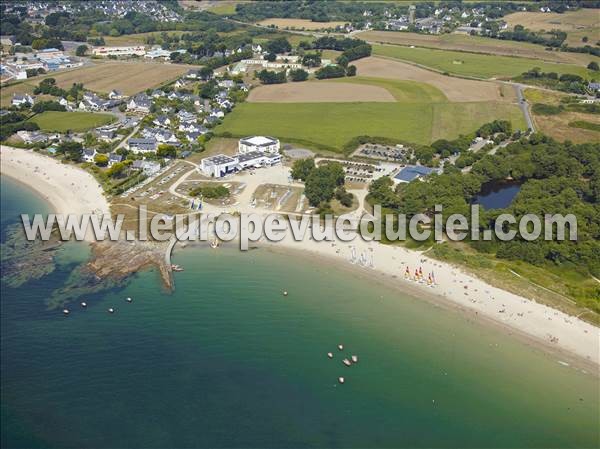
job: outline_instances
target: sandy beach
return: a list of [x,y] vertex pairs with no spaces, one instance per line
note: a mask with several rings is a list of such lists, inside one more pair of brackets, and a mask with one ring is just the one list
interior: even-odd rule
[[[402,288],[414,296],[426,296],[450,303],[483,319],[490,319],[559,352],[564,352],[586,361],[588,365],[598,365],[600,361],[600,332],[597,327],[557,310],[492,286],[452,265],[428,258],[421,252],[357,238],[350,242],[318,242],[308,239],[297,243],[289,233],[282,241],[274,243],[262,238],[260,243],[287,250],[298,250],[308,255],[323,256],[338,264],[360,270],[376,282],[388,282]],[[2,174],[6,174],[32,187],[51,203],[55,212],[80,214],[95,211],[108,213],[109,207],[101,188],[92,176],[84,171],[30,151],[2,146],[1,151]],[[279,166],[255,171],[255,176],[242,176],[248,184],[235,209],[243,213],[269,214],[274,211],[251,207],[249,201],[255,186],[268,180],[275,183],[288,184],[288,168]],[[203,212],[222,212],[223,208],[206,204]],[[422,272],[422,276],[415,278],[415,270]],[[428,282],[431,274],[433,283]],[[359,200],[364,201],[364,193]]]
[[[32,151],[2,145],[0,149],[1,173],[27,185],[50,203],[54,212],[58,214],[71,214],[80,215],[88,213],[109,214],[109,206],[102,189],[92,175],[81,169],[70,165],[63,164],[51,158]],[[85,239],[91,241],[92,237],[89,232]]]

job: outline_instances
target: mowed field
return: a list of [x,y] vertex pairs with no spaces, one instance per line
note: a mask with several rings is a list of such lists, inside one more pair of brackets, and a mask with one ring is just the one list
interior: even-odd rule
[[511,28],[518,24],[534,31],[558,29],[567,32],[567,43],[572,46],[581,46],[586,44],[580,40],[584,35],[588,36],[590,45],[595,45],[595,42],[600,39],[599,33],[600,25],[600,9],[581,8],[580,10],[566,12],[561,14],[557,13],[527,12],[519,12],[507,15],[503,18]]
[[312,30],[316,30],[336,27],[345,25],[347,22],[338,21],[322,22],[316,22],[305,19],[283,18],[270,18],[258,22],[259,25],[266,26],[275,26],[279,28],[290,28]]
[[48,75],[54,78],[59,86],[65,88],[71,87],[73,83],[83,83],[86,88],[98,92],[107,93],[114,89],[120,90],[126,95],[132,95],[174,79],[187,72],[191,66],[172,64],[146,63],[139,62],[103,62],[94,65],[59,73]]
[[425,83],[440,91],[449,101],[456,102],[492,101],[507,102],[516,101],[516,95],[513,88],[500,83],[465,79],[447,76],[393,59],[373,57],[368,57],[353,62],[362,77],[383,77],[393,80],[405,80]]
[[31,118],[29,121],[37,123],[41,130],[51,132],[64,132],[68,130],[76,132],[81,132],[93,128],[108,124],[116,120],[115,116],[108,114],[84,112],[70,112],[46,111]]
[[263,102],[294,103],[302,102],[306,103],[313,102],[396,102],[395,98],[389,91],[382,87],[366,84],[361,85],[349,83],[327,83],[316,81],[314,82],[289,83],[269,85],[265,85],[252,89],[248,97],[247,101],[252,102]]
[[[322,84],[332,91],[339,88],[338,95],[346,94],[343,102],[278,102],[273,90],[273,102],[250,102],[241,104],[233,110],[216,129],[217,134],[228,132],[235,137],[253,134],[273,135],[284,141],[297,143],[317,150],[341,151],[344,145],[355,137],[363,135],[391,138],[421,144],[428,144],[440,138],[452,138],[475,131],[481,124],[497,119],[509,119],[516,128],[525,129],[525,123],[521,112],[516,104],[495,101],[451,103],[441,91],[435,87],[413,81],[398,81],[380,78],[359,77],[351,79],[322,81],[290,84],[290,89],[298,89],[297,98],[307,95],[311,85]],[[348,102],[352,97],[352,91],[347,85],[353,83],[357,89],[366,86],[375,86],[387,90],[396,102]]]
[[471,36],[460,34],[448,34],[434,35],[405,32],[381,31],[368,31],[357,34],[358,38],[375,43],[387,43],[408,46],[414,46],[439,49],[471,52],[497,55],[522,57],[542,60],[550,62],[572,64],[586,66],[592,61],[600,61],[598,57],[592,55],[568,52],[548,51],[542,46],[525,42],[519,42],[495,39],[478,36]]
[[535,67],[539,67],[545,72],[567,73],[576,74],[588,79],[594,78],[594,72],[578,65],[551,63],[529,58],[514,57],[478,54],[464,52],[423,48],[413,48],[397,45],[373,45],[373,55],[388,57],[411,62],[440,71],[462,76],[486,79],[495,78],[509,79]]

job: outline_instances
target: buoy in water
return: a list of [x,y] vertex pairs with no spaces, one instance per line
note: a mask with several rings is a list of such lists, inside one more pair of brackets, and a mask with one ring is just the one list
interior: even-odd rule
[[81,306],[85,308],[86,306],[87,308],[87,303],[85,302],[81,302]]
[[127,297],[126,300],[127,302],[131,303],[132,302],[132,298],[131,297]]
[[333,358],[333,353],[329,352],[327,354],[328,358],[331,358],[329,359]]
[[65,315],[69,315],[70,311],[67,309],[63,309],[63,314]]
[[341,352],[342,351],[344,347],[342,346],[344,345],[340,344],[339,343],[338,348]]
[[344,384],[345,380],[345,378],[343,377],[339,377],[338,380],[340,384]]
[[112,313],[110,314],[114,313],[114,309],[112,308],[108,308],[108,313]]

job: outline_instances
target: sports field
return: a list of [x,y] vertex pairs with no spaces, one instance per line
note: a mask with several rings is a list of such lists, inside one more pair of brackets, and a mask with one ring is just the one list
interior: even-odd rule
[[458,75],[485,79],[494,78],[509,78],[517,76],[534,67],[539,67],[545,72],[567,73],[576,74],[588,79],[594,78],[594,73],[583,67],[569,64],[562,64],[550,63],[535,59],[481,54],[423,48],[413,48],[396,45],[373,45],[373,54],[411,62],[440,71]]
[[543,46],[525,42],[519,42],[459,34],[445,34],[435,35],[406,32],[382,31],[369,31],[356,34],[358,38],[375,43],[387,43],[406,46],[415,46],[420,47],[498,55],[523,57],[542,60],[550,62],[572,64],[586,66],[592,61],[600,61],[598,57],[592,55],[579,53],[555,51],[547,51]]
[[107,114],[84,112],[70,112],[46,111],[31,118],[29,121],[37,123],[41,130],[51,132],[65,132],[69,130],[76,132],[81,132],[93,128],[105,125],[116,120],[113,115]]

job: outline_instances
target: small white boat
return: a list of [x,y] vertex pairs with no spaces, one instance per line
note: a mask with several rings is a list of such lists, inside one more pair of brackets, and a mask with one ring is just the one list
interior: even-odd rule
[[126,300],[127,302],[131,303],[132,302],[132,298],[131,297],[127,297]]
[[108,313],[112,313],[110,314],[114,313],[114,308],[108,308]]
[[87,308],[87,303],[85,302],[81,302],[81,306],[85,308],[86,306]]
[[338,348],[341,352],[342,351],[344,347],[342,346],[344,345],[340,344],[339,343]]
[[219,244],[217,239],[214,239],[210,244],[211,248],[215,249],[218,248]]
[[351,364],[352,364],[350,360],[346,358],[347,359],[343,359],[343,363],[347,366],[351,366]]
[[69,309],[63,309],[63,314],[65,315],[69,315],[70,313]]
[[344,377],[339,377],[338,380],[340,384],[343,384],[345,381]]
[[332,359],[333,358],[333,354],[332,352],[328,352],[327,354],[328,358]]
[[354,363],[358,363],[358,357],[356,355],[352,355],[351,358],[352,362]]
[[288,296],[288,292],[287,291],[283,291],[283,296]]

